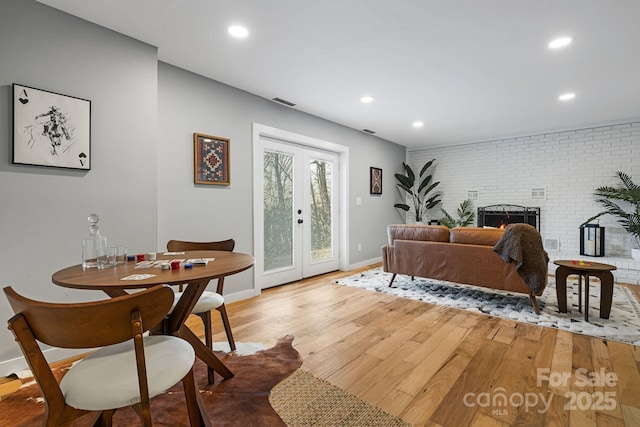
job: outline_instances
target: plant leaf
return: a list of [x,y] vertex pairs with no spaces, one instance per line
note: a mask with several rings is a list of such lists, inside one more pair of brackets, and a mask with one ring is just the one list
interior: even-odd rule
[[396,184],[396,185],[405,191],[412,196],[414,196],[414,194],[412,188],[406,186],[400,183]]
[[412,185],[415,183],[415,175],[411,167],[407,164],[403,162],[403,165],[407,174],[407,178],[411,181]]
[[441,183],[439,182],[435,182],[437,183],[434,183],[425,190],[424,193],[425,195],[429,193],[436,187]]
[[420,172],[420,177],[422,177],[422,176],[426,171],[433,163],[435,160],[436,159],[432,159],[432,160],[426,163],[423,167]]
[[409,178],[401,174],[395,174],[396,179],[402,184],[406,187],[411,188],[413,187],[414,183],[414,181],[409,179]]
[[[424,188],[429,184],[432,178],[431,174],[423,179],[418,189],[418,193],[421,193]],[[425,192],[428,193],[428,192],[429,191]]]

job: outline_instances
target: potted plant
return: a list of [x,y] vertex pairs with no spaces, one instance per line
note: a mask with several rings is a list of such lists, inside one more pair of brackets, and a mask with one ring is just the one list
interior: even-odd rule
[[466,227],[472,224],[475,219],[475,213],[473,210],[472,204],[470,200],[463,200],[457,209],[457,213],[458,219],[454,219],[444,208],[441,208],[441,212],[446,216],[440,219],[440,223],[451,229],[455,227]]
[[413,212],[416,222],[422,222],[427,210],[434,208],[437,204],[441,202],[439,193],[429,197],[429,195],[441,182],[432,183],[432,175],[426,172],[432,165],[435,160],[434,158],[423,166],[417,180],[415,173],[409,165],[403,162],[405,174],[396,173],[394,177],[398,180],[397,186],[403,190],[409,195],[412,206],[404,203],[397,203],[393,206],[406,212],[413,208]]
[[[618,217],[618,223],[629,233],[630,233],[635,241],[637,248],[632,248],[632,257],[637,260],[640,260],[640,231],[640,186],[634,184],[631,177],[627,174],[617,170],[616,175],[620,181],[619,186],[602,186],[597,188],[593,194],[597,197],[596,201],[603,206],[605,210],[588,219],[584,224],[588,223],[601,216],[607,214]],[[631,210],[626,210],[624,205],[622,207],[620,202],[630,206]]]

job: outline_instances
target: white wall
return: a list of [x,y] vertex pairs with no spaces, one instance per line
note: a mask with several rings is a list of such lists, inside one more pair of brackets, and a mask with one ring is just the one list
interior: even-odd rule
[[[615,171],[624,171],[633,177],[636,184],[640,184],[640,121],[591,128],[541,134],[523,137],[462,145],[453,147],[410,151],[408,155],[409,163],[417,168],[432,158],[436,158],[435,180],[441,181],[439,188],[443,193],[443,206],[451,215],[466,197],[466,190],[479,190],[480,200],[474,203],[474,207],[496,204],[510,204],[541,207],[540,231],[544,238],[559,239],[560,251],[548,250],[551,259],[577,259],[579,255],[579,225],[603,209],[594,201],[593,190],[601,185],[617,185]],[[632,283],[640,283],[640,271],[640,263],[630,259],[631,237],[609,216],[603,216],[599,222],[606,227],[606,258],[591,258],[595,261],[610,262],[620,269],[615,275],[617,280]],[[536,187],[547,188],[547,200],[530,200],[530,189]],[[440,211],[431,213],[432,218],[442,217]]]
[[[253,121],[350,146],[352,151],[350,170],[351,203],[360,195],[364,204],[351,207],[349,234],[351,241],[363,243],[362,252],[350,247],[351,264],[381,257],[380,248],[386,240],[385,224],[400,220],[393,204],[397,197],[390,178],[407,155],[404,147],[299,112],[165,64],[158,64],[156,48],[71,16],[31,0],[0,0],[0,145],[5,148],[0,151],[0,287],[10,285],[27,296],[50,301],[75,301],[103,298],[103,293],[65,289],[51,283],[51,274],[65,266],[81,263],[81,242],[86,233],[86,216],[94,211],[101,215],[101,231],[113,242],[125,243],[132,254],[164,248],[169,238],[204,239],[230,236],[238,240],[237,250],[252,253],[251,173],[251,125]],[[11,165],[12,128],[12,82],[92,100],[92,171],[83,171]],[[231,186],[226,188],[193,185],[193,131],[231,138]],[[24,368],[19,349],[7,328],[0,328],[0,377]],[[383,197],[368,196],[369,166],[383,167],[386,178]],[[230,293],[254,287],[250,272],[228,280]],[[0,322],[13,314],[4,296],[0,296]]]

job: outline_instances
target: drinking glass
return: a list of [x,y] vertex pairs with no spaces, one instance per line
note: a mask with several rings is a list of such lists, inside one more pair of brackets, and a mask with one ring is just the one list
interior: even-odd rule
[[117,247],[111,246],[106,249],[105,254],[98,257],[97,264],[98,269],[104,269],[113,268],[116,264],[116,259]]
[[114,248],[115,252],[115,265],[124,264],[127,260],[127,249],[125,245],[115,245],[110,248]]

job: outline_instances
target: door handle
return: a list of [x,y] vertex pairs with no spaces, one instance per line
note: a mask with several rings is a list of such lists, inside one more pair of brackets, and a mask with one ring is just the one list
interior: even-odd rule
[[301,219],[299,219],[297,220],[298,224],[302,224],[303,222],[303,220]]

